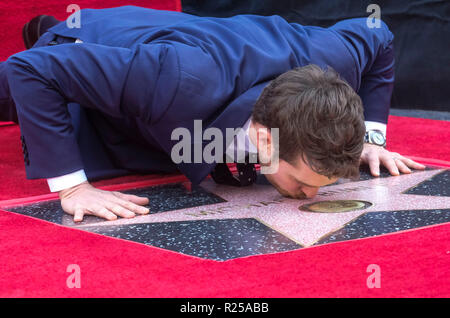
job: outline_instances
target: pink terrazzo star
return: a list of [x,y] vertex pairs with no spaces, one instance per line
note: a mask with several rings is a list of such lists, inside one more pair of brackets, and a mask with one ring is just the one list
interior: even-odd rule
[[[450,208],[450,197],[426,196],[419,195],[403,194],[407,190],[443,171],[444,170],[429,170],[396,177],[376,178],[370,180],[338,184],[322,188],[314,199],[300,200],[282,197],[271,185],[256,185],[240,188],[215,184],[212,180],[205,181],[200,185],[207,190],[221,197],[227,201],[221,203],[140,216],[130,219],[121,219],[114,221],[106,221],[77,226],[81,229],[86,226],[103,226],[131,224],[217,219],[227,219],[254,218],[286,236],[304,246],[311,246],[324,236],[341,228],[362,214],[381,211],[390,211],[428,209],[441,209]],[[308,203],[330,200],[361,200],[369,202],[373,205],[362,210],[337,213],[319,213],[302,211],[298,208]]]

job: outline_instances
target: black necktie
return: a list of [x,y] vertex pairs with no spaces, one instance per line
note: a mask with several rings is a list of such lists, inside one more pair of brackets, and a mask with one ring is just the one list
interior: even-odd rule
[[241,187],[242,186],[247,186],[252,184],[256,181],[257,177],[256,171],[255,167],[253,163],[249,163],[249,155],[247,155],[244,163],[236,163],[236,165],[238,172],[237,176],[234,176],[229,169],[224,156],[224,163],[218,163],[214,169],[211,173],[211,175],[214,181],[219,184],[224,184],[228,185]]

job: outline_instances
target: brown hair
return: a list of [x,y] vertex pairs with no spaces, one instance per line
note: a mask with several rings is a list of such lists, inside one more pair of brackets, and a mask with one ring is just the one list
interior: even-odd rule
[[291,70],[282,74],[272,81],[262,92],[253,109],[252,120],[268,128],[279,127],[279,158],[295,165],[300,155],[314,172],[331,178],[332,177],[353,178],[359,176],[359,162],[364,142],[365,129],[362,102],[360,98],[352,88],[331,68],[324,70],[315,65],[309,65]]

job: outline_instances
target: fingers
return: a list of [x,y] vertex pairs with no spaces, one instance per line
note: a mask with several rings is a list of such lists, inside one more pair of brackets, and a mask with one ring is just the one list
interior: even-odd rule
[[127,209],[137,214],[147,214],[149,213],[149,209],[145,207],[137,205],[131,202],[127,201],[123,201],[121,204]]
[[85,209],[79,208],[74,211],[74,222],[81,222],[83,219],[84,214],[84,210]]
[[368,165],[369,163],[370,170],[373,176],[378,177],[380,174],[380,162],[378,156],[370,156],[368,160]]
[[424,170],[425,166],[421,164],[417,163],[412,160],[402,156],[397,153],[389,153],[383,157],[382,162],[392,175],[399,175],[400,173],[409,174],[413,171],[410,169]]
[[396,160],[393,158],[389,156],[384,156],[382,159],[382,161],[383,165],[387,168],[391,175],[397,176],[400,175],[397,165]]
[[93,215],[112,221],[117,219],[117,215],[112,212],[105,207],[106,206],[99,205],[95,205],[88,209],[92,214]]
[[118,200],[113,202],[111,201],[107,201],[102,204],[97,204],[85,209],[83,208],[79,208],[75,209],[74,214],[74,222],[81,222],[85,214],[94,215],[103,218],[107,220],[116,220],[118,216],[125,218],[133,218],[137,214],[145,214],[149,213],[149,209],[141,206],[136,205],[130,202],[123,200]]
[[372,176],[380,176],[380,163],[387,168],[391,175],[397,176],[401,173],[408,174],[412,172],[411,169],[424,170],[426,167],[423,165],[418,163],[395,152],[391,152],[381,147],[369,144],[364,144],[364,148],[360,160],[361,163],[366,163],[369,165]]
[[109,220],[115,220],[119,217],[128,218],[136,217],[136,214],[147,214],[150,212],[148,208],[141,206],[149,203],[149,199],[145,197],[140,197],[133,195],[123,194],[119,192],[111,192],[97,189],[91,186],[89,187],[76,187],[70,195],[66,195],[60,196],[61,204],[62,209],[67,213],[73,215],[74,222],[82,222],[85,215],[92,215]]
[[141,205],[145,205],[149,203],[149,199],[146,197],[140,197],[135,195],[120,193],[122,192],[114,192],[114,194],[118,196],[118,197],[128,201],[130,201],[136,204]]
[[426,166],[418,163],[408,158],[404,157],[402,157],[402,161],[410,168],[419,170],[423,170],[427,167]]
[[141,206],[130,201],[131,199],[142,204],[143,203],[148,203],[148,198],[143,198],[132,195],[126,195],[119,192],[114,192],[112,193],[108,193],[108,198],[103,202],[102,206],[98,206],[98,205],[91,209],[88,209],[95,215],[104,218],[108,220],[116,220],[118,216],[125,218],[132,218],[139,214],[141,215],[149,213],[149,209],[145,207]]
[[147,214],[151,211],[147,208],[140,205],[145,205],[149,203],[149,199],[145,197],[141,197],[134,195],[125,194],[118,192],[114,192],[114,193],[117,197],[121,199],[120,204],[125,208],[137,214]]
[[412,173],[411,172],[411,171],[405,163],[400,159],[394,159],[398,169],[401,173],[408,174]]
[[[117,197],[111,193],[111,198],[107,198],[110,200],[104,201],[102,205],[96,205],[92,208],[88,209],[95,215],[104,218],[108,220],[116,220],[118,216],[125,218],[133,218],[137,214],[149,214],[149,209],[126,200],[121,198]],[[139,200],[142,202],[149,201],[146,197],[145,200]]]
[[125,218],[133,218],[135,215],[135,213],[124,207],[118,203],[108,202],[106,205],[107,209],[114,213],[116,215]]

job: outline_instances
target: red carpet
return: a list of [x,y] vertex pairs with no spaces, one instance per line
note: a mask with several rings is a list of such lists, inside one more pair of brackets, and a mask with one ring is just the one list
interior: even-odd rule
[[[366,239],[330,244],[283,253],[250,257],[221,262],[205,260],[135,243],[64,227],[28,217],[0,210],[0,297],[450,297],[450,223]],[[422,162],[450,166],[450,122],[390,116],[388,130],[388,148],[405,155],[424,158]],[[0,129],[0,200],[8,200],[43,195],[48,197],[48,190],[45,180],[26,180],[22,157],[18,126],[1,124]],[[67,18],[66,4],[58,1],[39,1],[9,0],[0,3],[0,28],[9,31],[0,33],[0,60],[6,59],[9,55],[24,49],[20,36],[22,24],[37,14],[52,14],[61,19]],[[83,8],[97,8],[131,4],[160,9],[180,10],[180,2],[164,0],[111,0],[107,1],[81,0],[76,2]],[[120,184],[133,181],[145,183],[160,182],[159,176],[129,176],[98,182],[97,186],[115,185],[115,189],[120,189]],[[70,289],[65,285],[69,274],[66,267],[71,264],[78,264],[81,270],[81,289]],[[366,270],[371,263],[381,267],[381,289],[369,289],[366,284],[369,274]],[[184,176],[172,176],[170,180],[184,180]]]
[[[0,211],[0,262],[2,266],[0,274],[0,297],[450,297],[450,224],[444,224],[416,230],[370,238],[331,244],[278,254],[256,256],[228,261],[223,263],[186,256],[165,250],[63,227],[24,216]],[[369,274],[366,268],[371,264],[377,264],[381,270],[381,289],[369,289],[366,284]],[[66,281],[70,274],[66,268],[71,264],[79,265],[81,273],[81,289],[66,288]]]
[[[55,0],[1,0],[0,5],[0,34],[0,61],[6,60],[11,55],[25,49],[21,36],[22,28],[25,23],[35,16],[41,14],[52,15],[60,20],[64,20],[72,13],[67,13],[66,9],[70,2]],[[121,6],[126,5],[133,5],[150,8],[177,11],[181,11],[181,0],[77,0],[75,3],[81,8],[104,8]]]
[[387,149],[394,151],[406,156],[426,158],[442,161],[440,165],[450,166],[450,122],[436,120],[394,116],[390,116],[387,131]]

